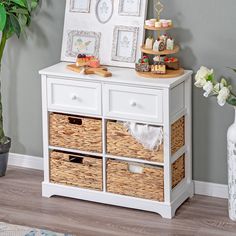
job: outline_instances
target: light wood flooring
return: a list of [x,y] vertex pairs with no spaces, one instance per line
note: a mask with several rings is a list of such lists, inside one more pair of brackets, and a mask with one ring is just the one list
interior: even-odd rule
[[227,236],[236,235],[236,222],[229,221],[227,210],[227,201],[223,199],[212,198],[201,196],[196,196],[184,204],[177,212],[176,217],[172,220],[162,219],[159,215],[151,213],[99,204],[83,201],[55,197],[48,199],[41,197],[41,183],[44,174],[40,171],[13,167],[10,167],[6,177],[0,178],[0,221],[16,224],[48,229],[61,232],[69,233],[73,233],[80,236],[152,236],[166,235],[171,236],[184,235],[189,236],[196,235]]

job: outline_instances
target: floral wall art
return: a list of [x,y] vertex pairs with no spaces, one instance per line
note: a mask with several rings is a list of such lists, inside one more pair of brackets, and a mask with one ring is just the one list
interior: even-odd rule
[[61,58],[62,61],[72,62],[76,61],[76,57],[79,53],[89,55],[93,55],[100,58],[101,63],[105,65],[134,68],[136,60],[141,56],[140,50],[137,50],[138,45],[142,45],[144,38],[144,31],[142,26],[146,18],[147,5],[148,1],[146,0],[67,0],[66,4],[63,39],[62,45]]
[[69,31],[68,34],[67,46],[66,55],[70,57],[76,57],[79,53],[89,55],[93,55],[97,57],[99,57],[99,50],[101,33],[85,31],[81,31],[73,30],[74,31]]
[[119,5],[119,13],[120,15],[129,16],[139,16],[140,14],[141,0],[120,0]]
[[113,14],[113,0],[98,0],[96,7],[96,16],[99,22],[103,24],[107,23],[111,18]]
[[134,63],[136,58],[135,55],[136,55],[137,43],[138,32],[139,28],[137,27],[117,26],[114,27],[113,41],[112,60],[117,61],[127,62]]
[[84,13],[88,13],[90,10],[90,4],[91,0],[70,0],[70,11],[73,12]]

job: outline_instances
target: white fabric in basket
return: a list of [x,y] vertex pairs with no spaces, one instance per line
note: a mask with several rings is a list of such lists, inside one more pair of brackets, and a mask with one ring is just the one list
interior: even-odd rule
[[146,148],[153,151],[154,150],[158,150],[163,140],[163,129],[162,127],[158,127],[140,124],[138,124],[131,122],[126,122],[125,121],[124,126],[134,138]]

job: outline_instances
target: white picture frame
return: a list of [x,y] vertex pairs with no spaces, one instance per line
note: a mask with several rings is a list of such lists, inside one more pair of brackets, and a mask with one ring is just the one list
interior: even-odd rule
[[124,16],[140,16],[141,0],[119,0],[119,15]]
[[67,43],[66,56],[74,58],[75,57],[79,54],[92,55],[99,57],[99,51],[100,43],[101,33],[88,31],[70,30],[72,31],[68,31],[68,33],[67,38],[68,36]]
[[[140,16],[121,16],[118,11],[120,2],[120,0],[90,0],[90,10],[88,14],[80,13],[76,13],[71,11],[71,0],[66,0],[66,5],[64,27],[62,44],[61,57],[61,61],[73,63],[76,61],[76,51],[68,46],[71,42],[70,41],[69,32],[75,32],[79,31],[88,32],[93,32],[93,34],[100,35],[99,45],[98,48],[99,48],[98,53],[95,53],[95,56],[98,55],[102,65],[111,66],[123,67],[130,68],[135,68],[135,62],[140,58],[142,54],[138,47],[144,44],[144,37],[145,31],[143,27],[146,18],[147,12],[147,8],[148,0],[140,0]],[[117,58],[112,56],[113,52],[113,46],[114,40],[113,35],[115,26],[134,27],[138,27],[137,40],[135,55],[129,56],[124,56],[124,58],[119,57],[123,53],[118,53]],[[110,9],[105,17],[102,18],[98,16],[97,8],[99,3],[105,3],[113,5],[113,10]],[[78,54],[82,54],[84,52],[82,49],[82,52],[78,52]],[[86,51],[91,52],[90,47]],[[69,53],[71,49],[72,53]]]
[[91,0],[70,0],[70,12],[85,13],[89,13],[90,11],[90,6]]
[[96,10],[96,15],[97,19],[100,23],[105,24],[110,21],[111,17],[112,17],[114,9],[114,0],[98,0],[97,2],[95,12]]
[[116,26],[114,27],[113,36],[113,41],[112,60],[115,61],[126,62],[131,63],[135,63],[136,59],[137,42],[138,36],[139,27],[125,26]]

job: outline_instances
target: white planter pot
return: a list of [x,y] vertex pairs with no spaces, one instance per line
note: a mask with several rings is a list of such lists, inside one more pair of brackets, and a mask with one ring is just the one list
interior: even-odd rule
[[235,122],[229,127],[227,135],[228,151],[228,179],[229,197],[229,216],[231,220],[236,221],[236,107],[235,110]]

